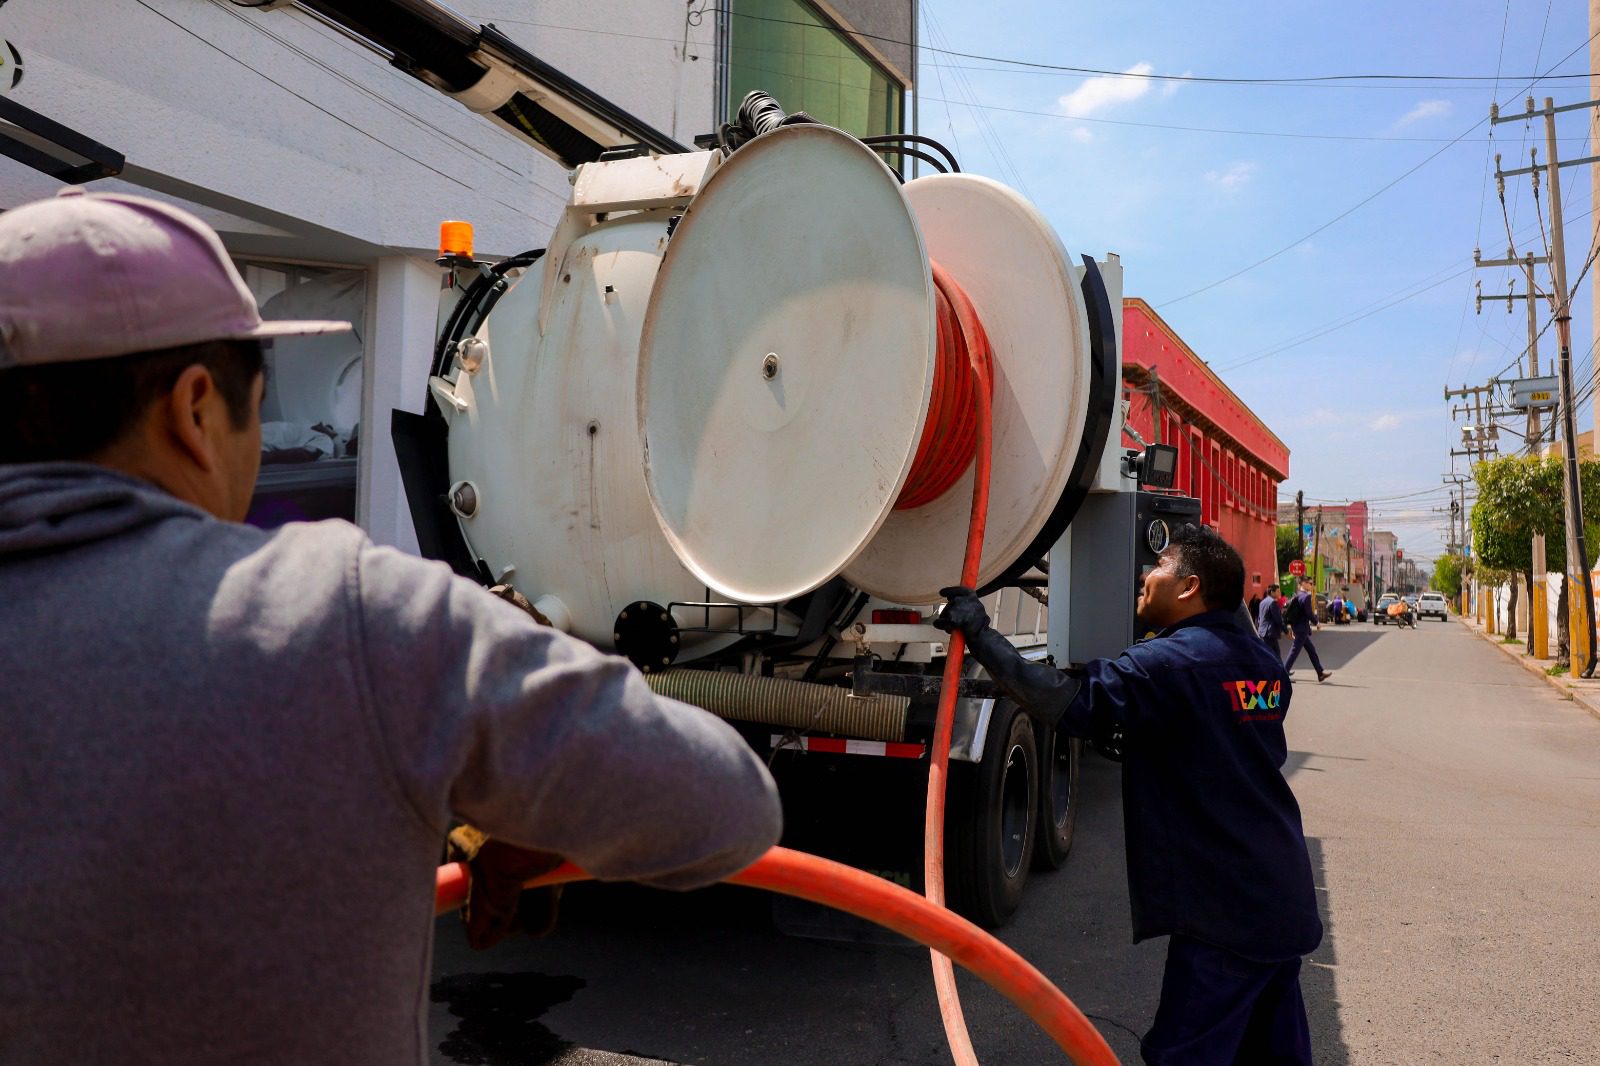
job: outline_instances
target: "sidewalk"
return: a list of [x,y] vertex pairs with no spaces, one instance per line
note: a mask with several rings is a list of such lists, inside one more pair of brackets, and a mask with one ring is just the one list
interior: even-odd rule
[[1564,696],[1571,699],[1595,717],[1600,719],[1600,669],[1594,679],[1573,678],[1568,671],[1552,676],[1546,672],[1554,665],[1554,660],[1537,660],[1526,653],[1526,634],[1519,631],[1517,642],[1513,644],[1501,643],[1504,638],[1503,634],[1489,634],[1474,618],[1452,615],[1453,619],[1501,651],[1531,673],[1542,678]]

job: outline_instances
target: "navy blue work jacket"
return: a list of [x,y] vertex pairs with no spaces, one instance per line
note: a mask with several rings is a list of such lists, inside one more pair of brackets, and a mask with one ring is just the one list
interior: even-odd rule
[[1235,623],[1232,611],[1210,611],[1172,626],[1114,658],[1089,662],[1085,680],[1059,723],[1071,735],[1092,736],[1113,722],[1124,731],[1123,792],[1127,863],[1135,940],[1180,933],[1257,961],[1278,961],[1308,954],[1320,943],[1322,932],[1299,807],[1282,773],[1287,753],[1283,722],[1291,700],[1291,681],[1269,647]]
[[1292,623],[1290,628],[1296,636],[1302,639],[1308,638],[1313,624],[1316,620],[1316,611],[1315,602],[1310,592],[1301,589],[1290,601],[1298,601],[1301,605],[1301,613],[1299,621]]

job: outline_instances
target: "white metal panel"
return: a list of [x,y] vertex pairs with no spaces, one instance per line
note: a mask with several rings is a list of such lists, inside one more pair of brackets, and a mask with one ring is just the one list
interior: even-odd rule
[[[885,520],[904,481],[925,419],[934,363],[933,293],[927,254],[899,183],[870,150],[844,133],[819,125],[795,125],[764,135],[734,153],[687,210],[671,242],[651,303],[640,355],[640,406],[646,478],[661,526],[685,565],[713,589],[742,602],[773,604],[815,589],[845,568]],[[838,441],[848,441],[848,455],[839,457]]]
[[[904,186],[933,259],[949,272],[973,300],[994,353],[993,456],[986,534],[978,584],[985,584],[1013,564],[1043,528],[1066,486],[1087,418],[1090,357],[1087,313],[1069,255],[1049,223],[1018,193],[989,179],[963,173],[920,178]],[[974,478],[972,468],[940,498],[920,508],[894,511],[871,542],[844,573],[853,584],[886,599],[915,605],[938,601],[938,590],[958,579],[966,541]]]

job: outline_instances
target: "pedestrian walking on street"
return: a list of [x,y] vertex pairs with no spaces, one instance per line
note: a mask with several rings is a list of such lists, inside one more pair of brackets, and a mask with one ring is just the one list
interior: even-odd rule
[[1319,657],[1310,637],[1313,627],[1320,632],[1320,625],[1316,617],[1315,602],[1310,582],[1301,581],[1298,591],[1284,610],[1284,618],[1293,636],[1291,651],[1284,665],[1286,671],[1292,672],[1294,663],[1303,648],[1307,654],[1316,672],[1319,683],[1331,676],[1332,672],[1323,670]]
[[1029,714],[1072,736],[1094,737],[1121,730],[1124,822],[1134,941],[1169,935],[1167,962],[1155,1022],[1140,1044],[1143,1060],[1155,1066],[1269,1063],[1310,1066],[1313,1060],[1299,977],[1302,958],[1321,941],[1322,931],[1298,804],[1281,771],[1288,753],[1283,727],[1292,691],[1284,668],[1263,642],[1233,621],[1242,599],[1244,567],[1239,554],[1211,529],[1187,525],[1172,533],[1171,544],[1143,580],[1137,608],[1140,621],[1159,632],[1113,659],[1093,660],[1082,669],[1080,681],[1048,664],[1027,662],[992,626],[972,589],[945,589],[949,604],[934,624],[966,635],[972,654]]
[[10,1063],[418,1063],[425,1060],[435,874],[453,818],[468,821],[546,869],[565,856],[597,876],[681,889],[709,884],[750,864],[778,839],[781,807],[766,768],[735,731],[706,712],[655,695],[634,667],[547,627],[444,566],[381,547],[344,521],[291,524],[270,532],[242,525],[260,466],[263,347],[274,336],[334,332],[343,322],[266,322],[216,234],[194,215],[148,199],[75,193],[0,215],[0,778],[6,800],[0,810],[0,1060]]
[[1257,609],[1256,618],[1257,633],[1273,652],[1275,659],[1282,661],[1281,638],[1286,628],[1282,610],[1276,596],[1268,595],[1261,599]]
[[1248,609],[1252,620],[1256,619],[1259,615],[1259,610],[1263,597],[1261,593],[1257,592],[1251,598],[1248,602]]

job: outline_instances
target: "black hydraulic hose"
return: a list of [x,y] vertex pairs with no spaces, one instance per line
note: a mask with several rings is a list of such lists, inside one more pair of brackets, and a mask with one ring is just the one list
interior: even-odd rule
[[894,153],[903,156],[914,157],[928,163],[940,173],[949,173],[949,171],[941,161],[931,154],[912,148],[888,144],[868,144],[874,151],[880,153]]
[[469,302],[475,301],[488,274],[480,273],[468,286],[463,295],[452,309],[444,327],[437,340],[434,355],[430,365],[430,377],[436,376],[441,372],[446,354],[454,338],[456,330]]
[[950,172],[960,173],[961,169],[954,156],[946,146],[932,138],[915,134],[891,134],[860,138],[862,142],[869,145],[900,143],[915,143],[931,148],[941,154],[947,163]]
[[490,266],[476,277],[453,309],[438,340],[429,376],[442,375],[449,351],[464,332],[464,324],[474,316],[478,325],[508,287],[504,282],[504,275],[511,270],[531,266],[545,255],[545,249],[535,249],[501,261]]

